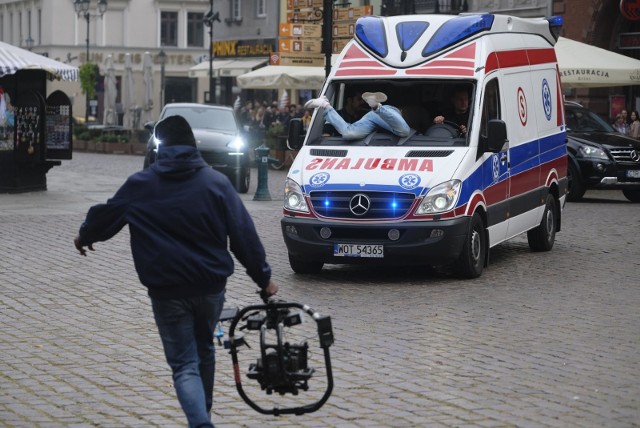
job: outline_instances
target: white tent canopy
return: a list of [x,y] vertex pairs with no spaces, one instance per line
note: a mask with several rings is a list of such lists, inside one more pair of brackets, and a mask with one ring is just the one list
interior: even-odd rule
[[7,75],[13,74],[20,70],[43,70],[47,72],[51,78],[59,79],[69,81],[77,81],[79,74],[78,68],[20,48],[0,41],[0,77]]
[[609,87],[635,85],[640,85],[640,61],[620,54],[562,37],[561,36],[555,46],[561,80],[563,88],[576,88]]
[[325,80],[325,67],[290,66],[272,66],[270,65],[242,75],[237,77],[238,87],[246,89],[311,89],[320,90]]

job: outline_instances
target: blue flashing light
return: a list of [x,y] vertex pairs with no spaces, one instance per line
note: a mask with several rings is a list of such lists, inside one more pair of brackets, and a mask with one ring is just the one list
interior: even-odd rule
[[418,21],[414,22],[405,22],[399,23],[396,27],[396,32],[400,46],[403,51],[409,50],[426,30],[429,26],[429,23],[424,21]]
[[559,38],[560,34],[563,24],[563,17],[561,16],[552,16],[545,19],[548,21],[550,31],[556,41]]
[[552,16],[545,19],[549,22],[549,25],[551,28],[556,27],[562,27],[563,23],[563,17],[561,16]]
[[325,200],[324,202],[324,206],[327,207],[329,207],[330,203],[330,202],[329,200]]
[[447,47],[457,43],[473,35],[486,30],[490,30],[494,21],[494,15],[488,14],[479,15],[462,16],[451,19],[443,24],[436,32],[426,46],[422,53],[423,57],[427,57],[432,54]]
[[386,35],[384,29],[384,23],[380,17],[366,16],[358,19],[356,23],[355,35],[365,46],[378,55],[383,58],[387,56],[388,50]]
[[392,201],[391,206],[391,208],[395,210],[397,207],[397,203],[394,199],[394,201]]

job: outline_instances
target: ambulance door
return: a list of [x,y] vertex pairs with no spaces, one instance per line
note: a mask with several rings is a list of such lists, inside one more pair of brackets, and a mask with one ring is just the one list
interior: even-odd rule
[[[499,152],[485,152],[483,166],[483,186],[485,198],[487,205],[487,223],[490,239],[490,246],[505,240],[508,228],[510,181],[510,171],[508,159],[508,141]],[[485,143],[488,139],[488,124],[490,120],[504,120],[500,81],[495,72],[495,77],[486,80],[482,91],[480,133],[481,147],[486,147]]]

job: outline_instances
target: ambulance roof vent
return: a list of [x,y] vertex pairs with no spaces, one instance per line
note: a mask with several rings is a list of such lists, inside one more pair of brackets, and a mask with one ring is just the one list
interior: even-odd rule
[[383,58],[387,56],[388,52],[388,48],[383,20],[379,17],[370,16],[366,16],[358,19],[356,23],[355,35],[365,46],[378,55]]
[[490,30],[494,21],[494,15],[488,14],[470,15],[456,17],[444,23],[437,30],[427,44],[422,53],[422,57],[427,57],[447,47],[455,44],[471,36],[481,32]]

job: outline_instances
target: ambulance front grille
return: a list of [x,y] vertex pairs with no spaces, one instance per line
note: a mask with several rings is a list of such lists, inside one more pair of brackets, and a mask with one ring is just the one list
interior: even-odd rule
[[[310,193],[311,204],[316,213],[325,217],[348,219],[379,220],[382,219],[395,219],[400,218],[407,214],[415,199],[415,195],[411,193],[402,193],[375,191],[371,192],[345,191],[315,191]],[[365,198],[354,200],[357,195],[363,195],[367,197]],[[365,209],[368,204],[368,208],[364,214],[358,215]],[[350,206],[359,205],[352,210]]]
[[407,153],[404,157],[422,157],[426,158],[441,157],[446,157],[450,155],[454,151],[450,150],[412,150]]
[[346,150],[334,149],[311,149],[310,151],[310,155],[314,156],[337,157],[346,157],[348,151]]

